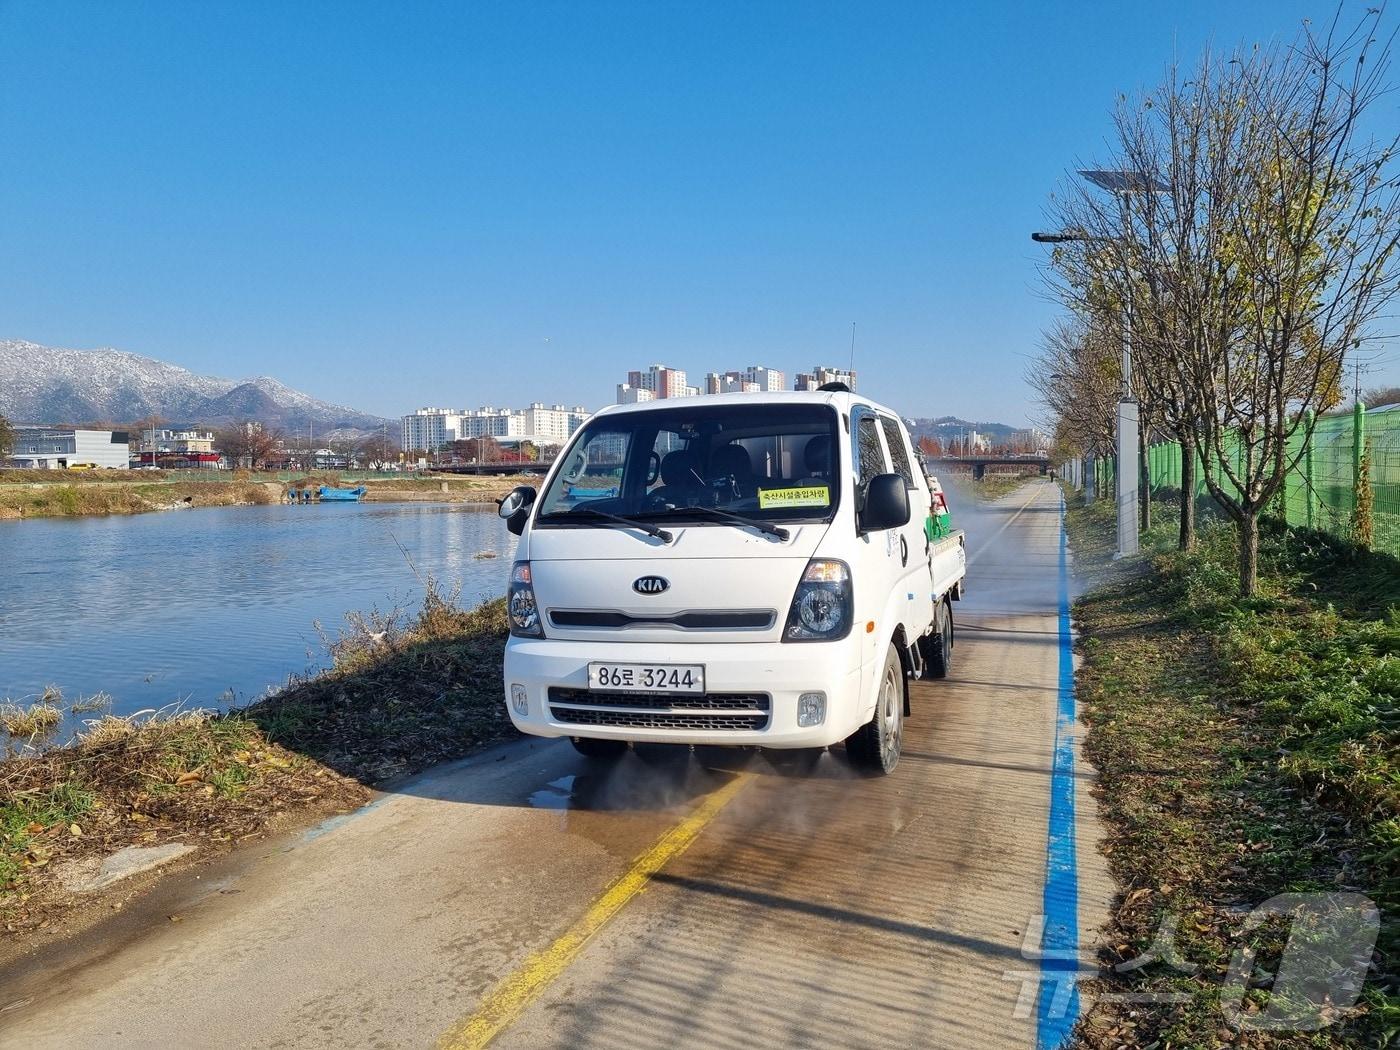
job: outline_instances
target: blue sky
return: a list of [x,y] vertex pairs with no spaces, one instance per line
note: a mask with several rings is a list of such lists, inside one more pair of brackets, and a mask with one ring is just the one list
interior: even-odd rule
[[659,361],[702,374],[760,362],[792,373],[816,363],[846,363],[853,320],[861,389],[911,415],[947,414],[1019,423],[1036,415],[1021,372],[1054,308],[1039,291],[1040,248],[1029,241],[1056,181],[1077,162],[1101,156],[1115,97],[1155,81],[1174,54],[1191,59],[1204,46],[1291,36],[1302,17],[1328,18],[1331,2],[783,4],[71,3],[0,0],[0,336],[70,347],[116,346],[226,377],[269,374],[315,395],[391,416],[424,404],[605,403],[628,369]]

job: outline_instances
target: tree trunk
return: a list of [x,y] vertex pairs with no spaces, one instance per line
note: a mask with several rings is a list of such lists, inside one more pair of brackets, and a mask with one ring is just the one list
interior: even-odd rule
[[1196,451],[1194,442],[1188,431],[1178,435],[1181,450],[1180,493],[1181,502],[1178,545],[1180,550],[1189,551],[1194,548],[1196,525],[1196,501],[1195,497],[1196,477]]
[[1238,523],[1239,541],[1239,588],[1242,597],[1253,597],[1257,591],[1258,553],[1259,532],[1258,527],[1258,509],[1245,510]]

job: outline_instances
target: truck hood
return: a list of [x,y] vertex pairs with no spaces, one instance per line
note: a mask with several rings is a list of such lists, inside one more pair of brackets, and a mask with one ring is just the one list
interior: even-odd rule
[[[569,640],[648,642],[769,642],[779,640],[800,575],[830,526],[826,524],[791,525],[786,542],[741,527],[687,524],[666,526],[675,539],[669,544],[622,527],[557,528],[530,530],[517,556],[531,561],[533,585],[548,637]],[[664,591],[639,594],[633,584],[646,575],[667,581]]]

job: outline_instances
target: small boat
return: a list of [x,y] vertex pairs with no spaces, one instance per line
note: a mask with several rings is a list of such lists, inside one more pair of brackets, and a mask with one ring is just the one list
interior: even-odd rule
[[347,502],[356,502],[365,495],[366,489],[363,485],[352,489],[346,489],[327,486],[321,486],[318,491],[319,497],[322,502],[332,501]]

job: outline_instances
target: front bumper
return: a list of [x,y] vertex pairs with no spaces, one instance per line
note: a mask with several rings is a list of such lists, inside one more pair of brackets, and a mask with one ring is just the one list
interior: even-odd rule
[[[834,643],[660,644],[511,638],[506,647],[504,674],[506,707],[515,726],[524,733],[546,737],[584,737],[645,742],[711,745],[742,745],[781,748],[825,747],[842,741],[859,727],[862,676],[858,648],[851,638]],[[702,728],[695,723],[717,723],[717,718],[675,719],[675,724],[639,725],[579,724],[565,720],[568,709],[551,710],[550,689],[588,690],[589,662],[704,664],[707,696],[745,694],[767,697],[768,717],[762,728]],[[798,696],[811,691],[826,694],[826,718],[813,728],[797,725]],[[511,703],[512,685],[525,687],[529,712],[521,716]],[[648,721],[667,724],[666,714]],[[685,705],[685,697],[672,697],[677,706]]]

